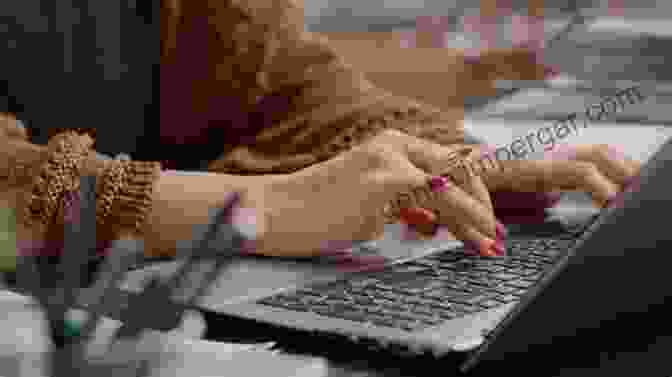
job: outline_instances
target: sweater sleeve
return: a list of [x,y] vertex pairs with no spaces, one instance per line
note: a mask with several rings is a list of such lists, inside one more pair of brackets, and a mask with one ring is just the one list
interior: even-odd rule
[[[229,91],[244,99],[251,125],[258,130],[250,139],[228,148],[224,148],[224,153],[209,165],[210,170],[234,174],[258,174],[291,172],[330,158],[358,144],[385,129],[397,129],[412,135],[447,144],[463,141],[463,127],[453,114],[447,114],[434,107],[403,97],[394,95],[371,84],[362,74],[344,61],[335,51],[325,37],[306,31],[304,26],[303,9],[291,0],[223,0],[217,1],[193,0],[180,3],[182,18],[192,13],[196,3],[207,2],[209,6],[208,25],[220,39],[210,50],[210,58],[215,76],[207,90]],[[166,25],[179,25],[167,21]]]

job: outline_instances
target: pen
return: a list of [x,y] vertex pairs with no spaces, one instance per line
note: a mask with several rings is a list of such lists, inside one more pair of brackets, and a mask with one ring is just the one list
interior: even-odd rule
[[[199,299],[210,285],[220,274],[221,269],[230,263],[233,257],[238,254],[246,240],[254,237],[248,230],[231,223],[232,216],[240,202],[240,196],[236,192],[223,207],[215,211],[208,224],[201,234],[197,234],[188,253],[187,259],[170,278],[166,283],[162,282],[157,278],[150,279],[149,283],[136,300],[143,305],[155,305],[151,311],[160,313],[167,321],[173,323],[172,328],[177,328],[181,320],[182,313]],[[144,328],[150,327],[147,318],[141,316],[148,311],[135,306],[135,315],[131,318],[118,329],[114,338],[118,340],[138,337]],[[227,250],[223,255],[218,250]],[[215,240],[222,245],[215,245]],[[170,303],[178,304],[165,306]]]

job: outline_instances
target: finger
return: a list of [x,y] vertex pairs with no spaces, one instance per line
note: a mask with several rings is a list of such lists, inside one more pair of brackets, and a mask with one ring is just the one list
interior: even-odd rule
[[638,162],[628,157],[621,151],[615,147],[604,145],[583,145],[575,147],[575,159],[579,161],[591,162],[598,167],[601,172],[614,182],[624,186],[632,177],[638,174],[640,166]]
[[[432,177],[411,164],[408,160],[401,159],[392,165],[397,167],[392,171],[377,175],[375,179],[384,182],[389,197],[383,196],[384,200],[388,201],[397,209],[408,207],[422,207],[443,213],[455,214],[463,223],[468,224],[486,236],[495,239],[497,235],[497,225],[493,213],[488,211],[484,206],[456,185],[451,183],[447,184],[440,190],[433,191],[429,183]],[[448,182],[444,177],[443,181]]]
[[459,220],[459,224],[466,224],[486,236],[493,239],[497,238],[497,227],[496,220],[493,213],[487,209],[484,205],[465,192],[462,188],[446,179],[444,185],[440,188],[435,189],[435,198],[431,201],[433,209],[437,210],[440,221],[442,215]]
[[484,235],[473,227],[464,223],[464,219],[459,218],[453,214],[447,213],[445,214],[439,214],[440,222],[446,226],[456,238],[462,241],[467,252],[471,251],[483,256],[493,257],[503,255],[504,252],[502,243]]
[[620,189],[619,185],[609,179],[592,163],[580,161],[552,160],[507,160],[501,162],[503,167],[502,171],[494,170],[484,172],[489,188],[494,191],[548,192],[562,190],[577,190],[587,192],[600,206],[616,196]]
[[486,207],[486,209],[494,214],[494,210],[490,194],[481,177],[476,174],[470,164],[463,164],[459,169],[461,172],[462,180],[457,181],[454,176],[447,173],[448,177],[452,178],[454,182],[458,182],[463,190],[468,194],[469,194]]
[[404,150],[411,163],[417,167],[429,173],[441,172],[442,175],[450,176],[454,182],[458,183],[461,190],[457,191],[458,200],[467,200],[460,207],[466,212],[474,215],[473,219],[478,222],[477,229],[487,234],[495,234],[495,222],[493,208],[487,188],[478,175],[474,174],[473,170],[466,166],[470,165],[462,162],[464,158],[472,153],[475,149],[470,146],[447,147],[418,138],[407,136],[404,140]]

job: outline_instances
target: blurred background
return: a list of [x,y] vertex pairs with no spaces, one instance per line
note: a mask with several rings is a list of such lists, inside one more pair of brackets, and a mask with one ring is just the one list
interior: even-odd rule
[[[600,97],[635,84],[642,85],[649,97],[646,102],[614,116],[608,121],[647,124],[671,124],[672,112],[665,111],[672,102],[672,72],[665,63],[672,50],[672,0],[546,0],[544,12],[544,39],[549,40],[571,23],[576,23],[544,50],[544,62],[559,72],[544,82],[499,82],[497,93],[486,97],[466,98],[465,105],[470,118],[500,118],[526,120],[554,119],[583,109],[588,104],[599,102]],[[464,20],[479,13],[480,2],[471,0],[304,0],[306,23],[309,30],[326,33],[330,36],[367,33],[373,35],[415,32],[417,17],[439,16],[445,31],[444,47],[451,49],[473,48],[480,43],[478,33],[468,31]],[[497,1],[497,6],[512,12],[497,17],[497,48],[510,45],[516,19],[514,15],[527,14],[528,0]],[[434,97],[420,98],[441,106],[441,89],[432,87],[431,82],[441,82],[431,78],[421,79],[421,75],[437,69],[427,66],[426,58],[410,59],[404,65],[415,74],[408,82],[423,82],[424,90],[436,90]],[[380,59],[364,69],[373,79],[385,72],[393,71],[396,81],[402,80],[407,73],[401,69],[388,67],[397,59]],[[410,83],[408,95],[419,96]],[[581,14],[580,23],[571,18]]]

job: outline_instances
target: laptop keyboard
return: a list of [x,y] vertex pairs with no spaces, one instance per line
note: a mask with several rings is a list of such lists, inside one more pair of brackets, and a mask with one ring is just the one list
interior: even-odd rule
[[575,241],[574,237],[556,237],[515,238],[506,241],[508,256],[499,258],[489,258],[464,254],[462,249],[433,254],[422,258],[391,266],[380,271],[356,275],[346,280],[319,284],[288,293],[279,294],[260,300],[259,304],[303,312],[311,312],[319,315],[411,331],[415,331],[438,325],[448,320],[518,301],[548,271],[566,255]]

